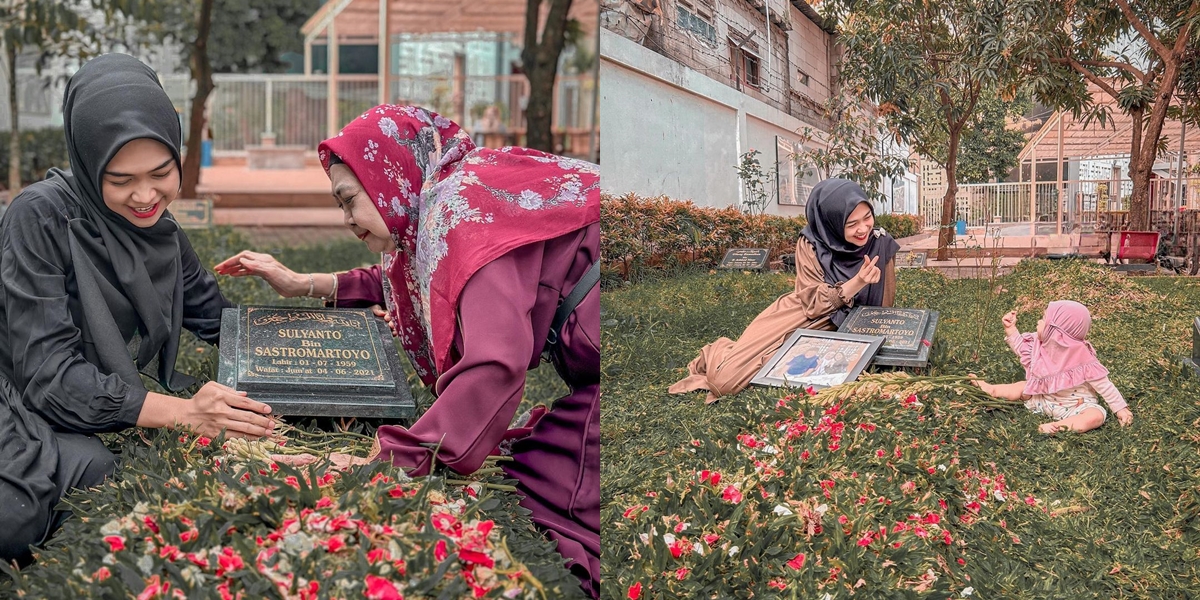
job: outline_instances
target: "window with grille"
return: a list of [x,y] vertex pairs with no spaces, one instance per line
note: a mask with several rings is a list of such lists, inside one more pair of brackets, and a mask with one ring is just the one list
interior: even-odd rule
[[677,8],[678,25],[685,30],[693,32],[702,39],[712,44],[716,44],[716,32],[715,28],[709,21],[695,12],[685,5],[679,4]]
[[741,84],[753,87],[760,87],[760,77],[759,58],[753,54],[740,48],[732,48],[732,58],[737,78]]

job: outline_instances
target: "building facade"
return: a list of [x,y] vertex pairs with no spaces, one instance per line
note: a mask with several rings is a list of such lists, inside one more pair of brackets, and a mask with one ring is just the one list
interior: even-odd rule
[[811,171],[793,163],[791,156],[808,144],[821,144],[830,125],[824,115],[824,104],[837,92],[837,66],[841,54],[832,30],[804,0],[601,0],[601,119],[605,124],[601,145],[602,182],[607,192],[688,199],[703,207],[745,206],[750,200],[735,171],[742,155],[756,149],[763,169],[776,180],[764,212],[788,215],[803,214],[807,190],[815,181]]

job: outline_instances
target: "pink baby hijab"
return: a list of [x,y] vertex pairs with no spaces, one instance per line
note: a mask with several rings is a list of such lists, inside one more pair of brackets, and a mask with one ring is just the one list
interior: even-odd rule
[[1086,339],[1091,323],[1090,313],[1084,305],[1073,301],[1054,301],[1049,304],[1044,315],[1044,329],[1045,339],[1040,339],[1036,332],[1023,334],[1016,348],[1021,364],[1026,368],[1026,385],[1023,393],[1029,395],[1051,394],[1081,385],[1085,382],[1103,379],[1109,374],[1108,370],[1099,362],[1094,348]]

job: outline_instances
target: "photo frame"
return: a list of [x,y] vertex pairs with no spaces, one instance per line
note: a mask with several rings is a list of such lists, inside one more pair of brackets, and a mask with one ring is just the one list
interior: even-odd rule
[[766,386],[808,388],[820,389],[855,380],[876,354],[884,341],[884,337],[842,333],[831,331],[799,329],[787,338],[783,344],[750,382],[753,384]]

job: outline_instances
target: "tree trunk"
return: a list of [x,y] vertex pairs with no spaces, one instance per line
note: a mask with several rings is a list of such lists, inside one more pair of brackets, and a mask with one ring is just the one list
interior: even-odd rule
[[948,259],[949,246],[955,242],[956,200],[957,188],[956,175],[957,170],[956,166],[961,130],[961,126],[957,128],[951,127],[949,137],[946,171],[947,190],[943,202],[936,260],[943,261]]
[[9,168],[8,179],[9,201],[19,193],[22,186],[21,175],[21,169],[18,92],[17,71],[17,53],[15,44],[7,43],[5,48],[8,67],[10,115]]
[[538,21],[543,0],[528,0],[522,60],[523,68],[530,85],[530,92],[526,110],[526,147],[555,153],[552,130],[553,100],[558,63],[564,45],[567,16],[572,0],[548,0],[550,7],[546,21],[542,29],[540,43],[538,39]]
[[1130,176],[1133,188],[1129,207],[1130,229],[1136,231],[1147,231],[1150,226],[1150,183],[1153,166],[1158,154],[1158,147],[1171,99],[1174,93],[1180,74],[1178,57],[1173,57],[1173,60],[1166,62],[1164,73],[1151,110],[1145,121],[1144,133],[1137,135],[1142,132],[1144,108],[1131,111],[1131,117],[1136,111],[1137,115],[1133,120],[1134,134],[1131,147]]
[[197,36],[192,45],[190,65],[192,78],[196,82],[197,88],[191,104],[189,123],[189,131],[186,147],[186,155],[183,165],[181,198],[196,198],[200,174],[201,148],[207,99],[214,88],[211,63],[207,55],[207,44],[211,28],[211,21],[214,0],[202,0],[197,26]]
[[1130,230],[1137,231],[1146,231],[1149,226],[1149,191],[1152,168],[1155,157],[1155,147],[1144,142],[1141,149],[1131,156],[1130,170],[1129,174],[1132,182],[1132,191],[1128,209]]

